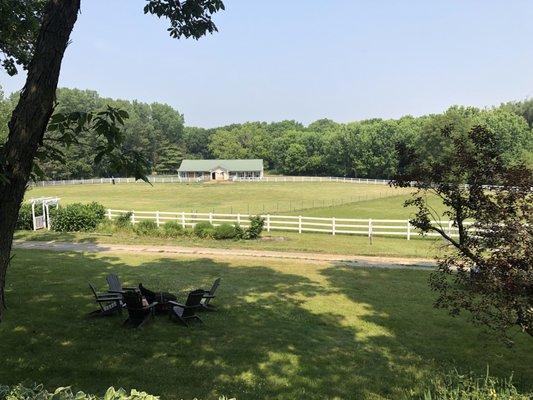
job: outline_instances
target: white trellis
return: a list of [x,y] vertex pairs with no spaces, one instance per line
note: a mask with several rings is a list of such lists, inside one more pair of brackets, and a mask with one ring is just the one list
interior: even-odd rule
[[41,197],[39,198],[34,198],[30,199],[30,202],[32,210],[32,214],[33,230],[44,229],[50,230],[51,225],[50,216],[50,206],[58,207],[60,198],[54,197]]

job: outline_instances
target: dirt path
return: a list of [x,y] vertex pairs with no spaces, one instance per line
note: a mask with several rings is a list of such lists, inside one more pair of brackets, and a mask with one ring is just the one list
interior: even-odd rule
[[123,253],[154,254],[169,256],[176,256],[185,255],[203,257],[220,257],[290,259],[311,262],[333,262],[365,267],[398,268],[431,268],[435,266],[435,261],[428,259],[358,256],[300,252],[286,252],[240,249],[229,249],[173,246],[143,245],[99,244],[84,243],[29,241],[14,241],[14,248],[56,251],[60,252],[67,251],[103,253],[107,252],[116,253]]

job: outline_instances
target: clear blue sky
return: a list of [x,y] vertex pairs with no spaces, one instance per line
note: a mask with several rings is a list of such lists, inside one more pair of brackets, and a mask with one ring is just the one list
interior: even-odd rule
[[[294,119],[306,123],[325,117],[343,122],[372,117],[386,118],[440,112],[453,104],[488,106],[533,96],[533,0],[225,0],[227,10],[215,18],[220,32],[199,41],[170,39],[165,31],[166,25],[152,16],[143,15],[144,0],[85,0],[62,69],[60,86],[94,89],[104,96],[165,102],[185,113],[186,124],[208,127],[234,122]],[[0,82],[6,92],[19,89],[23,83],[23,75],[13,79],[0,72]]]

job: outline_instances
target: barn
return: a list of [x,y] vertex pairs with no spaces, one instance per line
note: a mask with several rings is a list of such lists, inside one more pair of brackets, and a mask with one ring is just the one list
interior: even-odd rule
[[263,176],[263,159],[207,159],[205,160],[183,160],[178,171],[179,178],[186,180],[208,180],[223,181],[241,179],[261,179]]

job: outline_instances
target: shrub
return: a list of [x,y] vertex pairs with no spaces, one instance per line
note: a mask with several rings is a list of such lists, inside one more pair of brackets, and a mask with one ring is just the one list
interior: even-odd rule
[[[70,387],[60,387],[53,392],[49,392],[41,385],[35,385],[32,387],[25,387],[20,384],[12,387],[0,385],[0,400],[159,400],[159,396],[155,396],[132,388],[128,394],[123,388],[117,389],[110,387],[103,396],[99,396],[91,394],[87,394],[81,391],[74,393]],[[218,400],[237,400],[234,398],[230,398],[222,395]]]
[[32,211],[31,206],[30,204],[23,204],[20,209],[17,221],[16,228],[16,229],[21,230],[29,230],[33,229]]
[[140,235],[150,236],[154,236],[158,234],[159,229],[156,223],[152,220],[142,220],[136,225],[134,227],[135,232]]
[[101,204],[96,202],[92,202],[88,204],[87,205],[87,206],[96,216],[98,218],[101,220],[104,220],[106,215],[106,211],[105,207]]
[[70,387],[60,387],[53,392],[49,392],[41,385],[35,385],[32,387],[25,387],[21,385],[11,387],[7,386],[0,386],[0,400],[50,400],[54,399],[61,400],[158,400],[159,396],[154,396],[147,393],[132,389],[129,393],[121,388],[117,390],[112,387],[108,389],[103,397],[85,393],[81,391],[74,393]]
[[131,220],[132,212],[125,212],[127,213],[122,213],[118,216],[116,218],[114,221],[116,227],[122,229],[131,227]]
[[245,230],[237,223],[235,223],[234,227],[235,225],[236,237],[234,238],[239,239],[244,239],[245,237]]
[[499,400],[525,400],[530,399],[529,395],[520,394],[516,388],[512,383],[512,379],[499,379],[490,376],[488,370],[486,376],[478,378],[471,374],[462,375],[455,371],[447,375],[443,378],[435,379],[431,382],[431,387],[427,389],[421,400],[484,400],[488,399]]
[[89,205],[78,203],[74,203],[64,207],[60,207],[53,213],[52,224],[52,229],[56,231],[63,232],[91,231],[95,229],[99,223],[103,221],[104,217],[97,209],[96,203]]
[[214,232],[213,237],[218,240],[231,239],[237,238],[238,234],[236,226],[228,223],[223,223],[215,228]]
[[174,221],[169,221],[165,223],[163,227],[164,235],[168,237],[174,238],[179,236],[183,234],[184,232],[182,231],[184,231],[182,227],[178,222]]
[[264,218],[263,218],[259,216],[252,216],[254,217],[250,217],[250,226],[245,230],[244,234],[244,238],[247,239],[255,239],[259,238],[262,232],[264,224]]
[[212,224],[208,222],[205,221],[197,223],[194,227],[194,234],[199,237],[204,238],[210,237],[213,236],[214,232],[214,228]]

